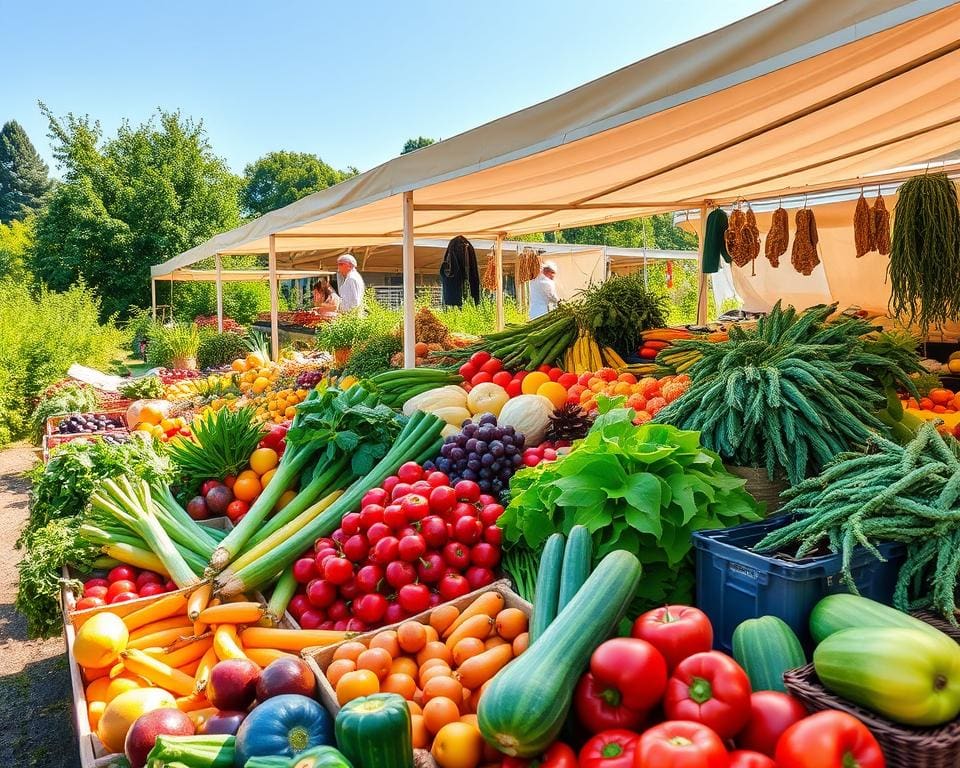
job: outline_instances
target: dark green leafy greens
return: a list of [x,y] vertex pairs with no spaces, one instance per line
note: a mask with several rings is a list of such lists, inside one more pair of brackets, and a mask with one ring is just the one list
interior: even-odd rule
[[625,275],[615,275],[599,284],[592,285],[582,293],[582,306],[577,311],[579,322],[588,328],[601,346],[611,346],[622,355],[633,356],[640,342],[640,333],[647,329],[661,327],[666,324],[665,297],[646,290],[642,272]]
[[567,534],[574,525],[585,525],[593,536],[594,564],[616,548],[633,552],[643,564],[643,577],[629,615],[666,603],[689,602],[693,596],[692,532],[699,529],[720,528],[760,518],[760,506],[743,488],[745,481],[728,474],[717,454],[702,447],[697,432],[682,431],[668,425],[650,424],[634,426],[634,410],[618,407],[622,399],[599,398],[600,413],[586,438],[576,443],[572,453],[556,461],[518,472],[511,482],[511,500],[498,524],[504,529],[505,545],[539,551],[550,534],[559,531]]

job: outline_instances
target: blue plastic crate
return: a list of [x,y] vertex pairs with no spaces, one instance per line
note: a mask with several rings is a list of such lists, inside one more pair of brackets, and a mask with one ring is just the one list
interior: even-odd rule
[[[788,515],[726,529],[698,531],[693,534],[696,551],[696,586],[698,607],[708,615],[714,627],[714,647],[730,653],[733,630],[744,620],[766,615],[778,616],[794,630],[808,651],[813,648],[807,620],[814,605],[827,594],[849,591],[840,580],[841,558],[839,554],[793,560],[756,553],[749,550],[768,533],[781,527],[791,520]],[[888,604],[892,597],[899,568],[905,558],[905,547],[898,543],[883,543],[878,548],[887,560],[883,563],[865,550],[854,552],[851,570],[861,595]]]

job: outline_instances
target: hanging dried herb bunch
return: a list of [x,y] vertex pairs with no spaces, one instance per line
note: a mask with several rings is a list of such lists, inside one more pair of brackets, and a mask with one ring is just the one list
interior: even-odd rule
[[760,251],[760,234],[755,214],[748,204],[746,215],[746,222],[741,234],[741,241],[744,255],[750,262],[754,262],[759,255]]
[[944,173],[937,173],[914,177],[901,185],[895,211],[888,274],[891,284],[890,309],[894,314],[919,325],[925,334],[931,326],[940,326],[946,321],[960,316],[960,212],[956,187]]
[[487,260],[484,272],[481,279],[481,285],[483,289],[489,292],[495,292],[497,287],[495,258],[491,255]]
[[539,274],[541,270],[540,258],[536,252],[530,249],[525,248],[518,258],[517,279],[521,282],[526,282],[535,279]]
[[773,268],[779,267],[779,258],[786,253],[789,241],[789,219],[787,211],[781,206],[776,209],[772,215],[771,227],[766,237],[765,244],[765,255]]
[[890,215],[886,208],[883,198],[878,191],[878,194],[871,212],[873,219],[875,239],[875,247],[879,254],[884,255],[888,255],[891,249],[890,226]]
[[745,258],[744,235],[743,231],[747,224],[746,215],[741,209],[735,208],[730,214],[728,222],[728,227],[724,235],[726,248],[734,264],[743,267],[750,259]]
[[813,270],[820,262],[817,249],[818,237],[815,218],[812,209],[803,208],[797,211],[795,223],[795,235],[792,249],[791,262],[795,269],[805,276],[809,276]]
[[856,257],[859,258],[876,248],[875,225],[873,213],[866,199],[861,191],[855,210],[854,221],[854,229]]

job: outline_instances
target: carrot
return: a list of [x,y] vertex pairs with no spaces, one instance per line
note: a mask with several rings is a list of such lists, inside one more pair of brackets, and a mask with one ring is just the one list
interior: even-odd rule
[[203,610],[205,609],[210,601],[212,593],[212,581],[207,581],[196,588],[190,595],[187,602],[187,614],[191,620],[195,621]]
[[504,608],[504,598],[502,594],[496,591],[488,591],[475,599],[473,603],[454,620],[441,636],[446,639],[464,622],[474,616],[484,614],[492,619]]
[[206,687],[210,672],[219,659],[215,648],[212,646],[206,651],[201,659],[194,677],[195,681],[194,686],[195,693],[203,693]]
[[467,637],[471,637],[483,640],[489,636],[490,632],[494,625],[494,619],[490,616],[484,613],[480,613],[469,618],[458,626],[446,636],[445,642],[448,648],[453,649],[459,641]]
[[146,625],[185,612],[187,600],[183,593],[175,593],[160,598],[154,602],[129,614],[122,619],[129,632]]
[[258,622],[263,615],[266,607],[260,603],[244,601],[245,602],[227,603],[206,608],[199,613],[197,620],[204,623],[211,624],[229,623],[234,624],[249,624]]
[[197,670],[199,667],[200,659],[198,659],[181,666],[175,667],[181,672],[189,676],[193,681]]
[[155,685],[181,696],[188,696],[194,692],[195,684],[194,678],[136,649],[129,649],[121,653],[124,665],[128,670],[143,677]]
[[199,661],[213,645],[213,639],[212,635],[208,635],[201,638],[197,638],[186,644],[182,647],[167,653],[159,658],[170,666],[179,668],[184,665],[195,661]]
[[348,633],[330,630],[299,630],[253,627],[248,627],[239,634],[244,647],[273,649],[299,652],[308,647],[331,645],[342,641],[347,638]]
[[281,658],[299,658],[296,654],[289,653],[281,650],[266,648],[261,648],[245,647],[244,652],[248,657],[251,660],[259,666],[264,668],[274,661]]
[[510,645],[509,641],[506,640],[501,637],[495,635],[485,640],[485,649],[489,650],[490,648],[497,647],[503,645]]
[[[177,615],[147,624],[129,633],[128,642],[138,640],[143,637],[170,629],[181,628],[185,630],[190,629],[192,625],[185,615]],[[190,634],[190,632],[184,631],[183,634]]]
[[438,636],[447,630],[460,615],[460,611],[456,606],[450,605],[444,605],[436,608],[430,613],[429,624],[438,635]]
[[458,668],[454,676],[459,680],[464,687],[472,690],[477,688],[490,679],[513,658],[513,652],[510,644],[503,644],[492,648],[468,659]]
[[176,705],[179,710],[191,716],[195,713],[199,713],[205,710],[210,710],[209,714],[205,716],[207,717],[219,711],[211,707],[210,703],[205,696],[199,696],[195,694],[191,694],[186,696],[181,696],[176,699]]
[[127,643],[127,648],[141,650],[154,646],[166,647],[185,637],[189,637],[192,631],[191,627],[173,627],[138,638]]
[[512,646],[514,654],[516,657],[525,651],[529,645],[529,632],[524,632],[513,639]]
[[248,659],[243,650],[242,644],[237,635],[236,627],[231,624],[223,624],[218,626],[214,634],[214,645],[217,655],[220,660],[233,659]]

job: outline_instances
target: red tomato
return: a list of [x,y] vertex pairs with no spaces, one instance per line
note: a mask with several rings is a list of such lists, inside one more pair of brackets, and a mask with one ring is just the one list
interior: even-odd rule
[[609,729],[599,733],[585,743],[579,754],[579,768],[634,768],[639,736],[632,731],[621,729]]
[[85,593],[89,588],[96,587],[109,587],[110,582],[106,579],[100,578],[94,578],[86,581],[83,586]]
[[752,750],[773,757],[780,737],[790,726],[806,717],[807,713],[805,707],[796,699],[785,693],[774,691],[758,691],[751,694],[750,705],[751,715],[748,723],[735,739],[737,746],[746,750]]
[[615,638],[601,644],[591,656],[590,671],[581,678],[576,690],[574,700],[578,719],[590,732],[597,733],[613,728],[638,728],[645,719],[648,711],[660,700],[667,685],[666,662],[653,645],[645,641],[632,638]]
[[562,374],[557,380],[566,390],[578,384],[578,378],[577,374],[568,372]]
[[135,581],[138,590],[144,585],[148,583],[156,583],[162,585],[163,579],[157,574],[151,571],[142,571],[137,577]]
[[423,536],[419,534],[413,534],[399,538],[398,553],[401,559],[410,562],[416,562],[426,552],[427,546],[426,542]]
[[550,371],[552,367],[548,364],[543,364],[539,366],[538,365],[537,371],[549,374]]
[[492,374],[485,371],[481,371],[476,374],[470,379],[470,385],[475,386],[481,383],[487,383],[492,381]]
[[227,507],[226,512],[227,516],[233,523],[237,523],[239,519],[249,511],[249,503],[242,500],[233,500]]
[[637,747],[637,766],[644,768],[729,768],[729,758],[721,738],[709,728],[699,723],[687,721],[668,721],[649,729],[640,738]]
[[679,605],[670,605],[646,612],[635,620],[631,633],[632,637],[645,640],[655,646],[665,658],[669,669],[673,670],[684,659],[694,654],[711,650],[713,641],[713,630],[707,615],[696,608]]
[[512,374],[506,371],[500,370],[493,374],[492,383],[505,388],[509,385],[513,378]]
[[423,475],[423,471],[419,464],[413,461],[409,461],[401,465],[397,471],[397,475],[401,482],[411,484],[422,479]]
[[851,715],[835,710],[826,710],[808,717],[791,726],[781,737],[777,745],[775,760],[778,768],[847,768],[852,765],[861,768],[885,768],[885,760],[877,740],[864,724]]
[[109,603],[116,595],[127,592],[136,593],[136,585],[134,581],[130,580],[117,580],[112,583],[108,589],[106,598]]
[[515,379],[505,386],[508,395],[512,398],[520,396],[522,393],[522,381]]
[[111,584],[118,581],[135,581],[136,577],[136,571],[131,567],[122,565],[114,568],[108,573],[107,579]]
[[233,489],[235,483],[238,478],[234,475],[229,475],[224,478],[224,483],[228,488]]
[[729,768],[777,768],[776,764],[771,758],[764,754],[757,752],[746,750],[737,750],[729,754]]
[[453,574],[446,574],[441,578],[437,589],[444,600],[451,600],[464,595],[470,591],[469,583],[464,576]]
[[561,368],[553,367],[547,372],[549,377],[551,381],[558,382],[560,378],[564,375],[564,371]]
[[[403,583],[410,583],[417,579],[428,584],[433,584],[439,581],[442,577],[444,573],[445,563],[441,555],[436,552],[429,552],[422,557],[419,564],[413,569],[410,563],[402,563],[403,566],[407,566],[414,570],[413,577]],[[395,584],[390,578],[390,568],[396,564],[391,562],[387,569],[387,577],[388,583],[395,587],[402,586],[402,584]]]
[[439,515],[429,515],[420,521],[420,533],[428,545],[434,549],[442,547],[447,543],[448,537],[447,529],[445,521]]
[[400,503],[407,520],[412,521],[420,520],[431,512],[429,501],[425,496],[417,494],[411,494],[404,497]]
[[424,611],[429,607],[430,593],[429,588],[423,584],[407,584],[400,588],[397,595],[397,601],[404,610],[411,614],[415,614]]
[[478,367],[468,362],[461,365],[458,371],[463,378],[468,381],[478,372]]
[[138,599],[139,595],[135,592],[131,591],[124,591],[115,595],[109,600],[109,604],[115,604]]
[[389,500],[389,492],[383,488],[374,488],[366,492],[361,500],[360,509],[370,504],[376,504],[381,506],[385,506]]
[[293,575],[296,581],[301,584],[306,584],[317,577],[316,561],[311,557],[305,557],[297,560],[293,566]]
[[346,583],[353,575],[353,565],[346,557],[329,557],[324,564],[323,573],[324,579],[332,584],[337,585]]
[[85,589],[83,593],[83,597],[106,598],[108,591],[108,587],[99,585],[97,586],[93,586]]
[[537,758],[504,757],[499,768],[530,768],[534,766],[538,768],[578,768],[577,754],[568,746],[561,742],[554,742],[543,754]]
[[457,502],[455,490],[448,485],[441,485],[434,488],[430,493],[428,499],[431,514],[443,516],[447,514],[453,509]]
[[[398,560],[388,563],[385,569],[385,578],[387,583],[395,589],[414,583],[419,576],[420,580],[426,583],[439,580],[442,574],[442,560],[434,553],[424,557],[417,568],[411,563]],[[420,575],[419,569],[424,569],[424,575]],[[440,564],[435,564],[438,559]]]
[[201,495],[206,496],[213,488],[223,484],[220,480],[211,479],[204,482],[201,487]]
[[147,582],[139,589],[138,593],[140,597],[147,597],[165,593],[166,591],[163,585],[155,582]]
[[387,609],[388,605],[387,599],[382,595],[376,592],[372,592],[362,595],[353,602],[353,612],[356,617],[369,624],[373,624],[380,621],[383,617]]
[[449,478],[445,473],[437,471],[431,471],[425,478],[432,488],[451,485],[450,484]]
[[479,485],[475,482],[467,480],[460,480],[454,487],[459,500],[472,503],[478,501],[480,496],[480,490]]
[[499,373],[503,369],[502,362],[498,359],[492,358],[481,366],[480,370],[491,375],[491,381],[493,376],[493,375]]
[[468,361],[478,369],[492,358],[490,354],[491,353],[484,351],[475,352]]
[[745,726],[750,716],[750,682],[744,670],[730,657],[720,652],[710,651],[688,657],[678,665],[668,683],[663,702],[665,716],[671,720],[684,720],[702,723],[712,729],[722,738],[731,738]]
[[470,565],[470,551],[469,547],[459,542],[453,541],[445,545],[442,552],[443,559],[445,564],[461,571]]
[[84,610],[101,606],[102,606],[106,603],[102,597],[84,597],[76,602],[76,610]]
[[492,569],[480,566],[471,566],[464,574],[471,591],[487,586],[495,581],[496,577]]

